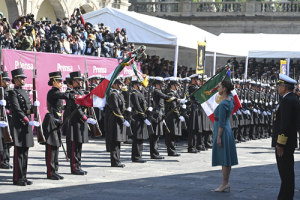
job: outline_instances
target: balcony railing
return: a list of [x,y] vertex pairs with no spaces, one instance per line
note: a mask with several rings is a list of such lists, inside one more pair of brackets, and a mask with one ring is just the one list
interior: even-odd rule
[[294,2],[261,2],[252,0],[244,2],[193,2],[186,0],[178,2],[140,2],[132,3],[130,10],[133,11],[150,15],[161,16],[165,15],[174,16],[224,16],[229,15],[264,16],[300,16],[300,2],[292,1]]

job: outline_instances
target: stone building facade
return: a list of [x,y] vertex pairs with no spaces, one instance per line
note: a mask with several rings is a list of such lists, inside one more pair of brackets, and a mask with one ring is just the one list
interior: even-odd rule
[[128,10],[129,5],[128,0],[0,0],[0,12],[3,12],[10,22],[13,23],[15,19],[17,19],[19,15],[30,13],[34,14],[36,21],[43,17],[49,17],[51,21],[56,21],[57,17],[58,18],[68,17],[73,14],[74,8],[81,8],[82,13],[86,13],[106,7],[111,7],[124,10]]

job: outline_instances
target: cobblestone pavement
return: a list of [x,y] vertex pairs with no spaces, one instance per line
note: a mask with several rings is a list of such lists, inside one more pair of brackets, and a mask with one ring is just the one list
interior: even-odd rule
[[[149,147],[148,140],[144,144],[144,149],[143,158],[148,160],[146,164],[132,163],[130,159],[131,151],[131,145],[122,144],[121,151],[121,160],[127,166],[124,168],[114,168],[110,167],[110,162],[109,155],[105,150],[105,142],[102,138],[83,145],[82,162],[82,169],[87,170],[89,175],[83,176],[71,175],[69,164],[65,160],[62,150],[59,157],[60,165],[59,172],[66,178],[63,180],[55,181],[46,179],[45,153],[44,146],[38,144],[29,150],[28,179],[34,182],[31,186],[22,187],[12,185],[12,170],[8,170],[0,169],[0,199],[3,200],[9,199],[13,200],[22,199],[43,200],[68,199],[72,200],[81,199],[98,199],[109,200],[128,199],[133,200],[137,199],[166,200],[171,199],[206,200],[228,199],[232,200],[243,199],[252,199],[271,200],[276,199],[280,185],[280,180],[275,159],[274,149],[270,148],[271,139],[264,139],[237,144],[239,165],[233,167],[230,178],[231,189],[231,193],[219,193],[211,192],[211,190],[219,187],[222,180],[221,167],[211,167],[211,150],[195,154],[191,154],[187,153],[187,149],[186,142],[179,142],[177,148],[182,157],[168,157],[166,153],[166,148],[162,139],[160,142],[160,149],[161,155],[167,158],[164,160],[150,160]],[[296,184],[295,199],[300,199],[300,185],[299,181],[300,173],[300,151],[295,150],[295,164]],[[10,152],[13,153],[13,147]]]

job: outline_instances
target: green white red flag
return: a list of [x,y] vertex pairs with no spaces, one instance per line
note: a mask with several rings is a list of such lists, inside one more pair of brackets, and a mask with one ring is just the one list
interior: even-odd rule
[[[218,94],[218,90],[217,89],[219,84],[224,80],[231,80],[230,77],[230,68],[228,67],[224,69],[221,72],[215,76],[204,85],[197,91],[193,94],[198,101],[201,105],[208,117],[214,122],[214,111],[222,100],[222,97]],[[242,107],[239,99],[235,90],[234,91],[233,89],[232,94],[234,98],[235,104],[232,114],[236,112],[240,107]]]

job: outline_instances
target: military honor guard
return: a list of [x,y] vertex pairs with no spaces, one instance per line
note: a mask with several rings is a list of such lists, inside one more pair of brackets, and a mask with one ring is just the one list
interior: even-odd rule
[[[83,143],[88,143],[88,124],[96,124],[96,120],[87,117],[87,107],[80,106],[75,103],[75,99],[70,99],[71,112],[80,107],[74,116],[70,120],[69,126],[69,130],[67,136],[67,143],[70,157],[70,161],[71,173],[77,175],[86,175],[88,172],[81,169],[81,159],[82,147]],[[83,84],[83,78],[80,71],[70,72],[70,80],[72,84],[73,88],[72,92],[75,96],[80,95],[78,96],[83,96],[84,94],[81,88]]]
[[[29,148],[34,146],[32,126],[40,126],[39,122],[33,121],[31,119],[31,115],[33,112],[33,106],[30,98],[29,91],[22,88],[25,84],[26,77],[22,68],[19,68],[11,71],[12,77],[12,83],[15,84],[14,89],[9,91],[9,100],[11,107],[12,115],[10,123],[10,128],[14,143],[13,171],[13,181],[14,185],[24,186],[33,184],[33,182],[27,179],[27,174],[28,154]],[[38,107],[40,104],[37,100],[33,105]]]
[[[180,107],[177,105],[180,104],[176,101],[170,101],[166,103],[166,113],[167,113],[171,113],[167,116],[167,114],[166,115],[166,124],[169,130],[170,131],[166,131],[166,137],[165,137],[167,149],[168,156],[180,156],[180,154],[176,152],[175,143],[177,141],[177,137],[182,135],[182,122],[185,121],[184,117],[180,115],[180,111],[179,113]],[[179,87],[179,83],[175,77],[171,77],[170,80],[169,85],[169,89],[167,95],[174,99],[180,99],[180,97],[177,91]],[[185,103],[185,100],[183,100],[182,103]]]
[[65,178],[58,174],[58,169],[59,165],[58,160],[59,148],[62,144],[61,143],[61,139],[60,126],[62,123],[63,99],[70,100],[74,98],[73,94],[69,92],[64,93],[60,91],[62,87],[63,83],[63,79],[61,73],[62,72],[53,72],[49,74],[49,79],[48,85],[52,87],[47,94],[47,108],[48,112],[46,114],[44,118],[43,125],[43,130],[46,141],[45,144],[46,149],[45,154],[46,163],[47,171],[47,178],[53,180],[59,180]]
[[[0,144],[1,142],[3,146],[3,150],[0,150],[1,151],[1,155],[0,160],[1,158],[1,164],[0,168],[5,169],[11,169],[12,167],[10,164],[10,149],[12,145],[12,143],[4,143],[4,138],[0,139]],[[4,98],[6,102],[5,110],[9,123],[11,118],[10,109],[10,103],[8,97],[8,88],[10,84],[10,80],[11,80],[7,71],[4,71],[2,75],[2,86],[4,90]],[[0,136],[2,133],[2,129],[0,129]],[[0,145],[1,147],[1,143]]]
[[[125,118],[122,113],[124,113],[126,109],[125,105],[125,101],[123,96],[120,90],[121,90],[123,82],[119,77],[114,81],[112,85],[112,89],[109,96],[107,101],[108,103],[109,108],[105,108],[110,110],[109,111],[108,115],[106,115],[106,116],[108,123],[108,128],[106,136],[106,141],[109,145],[110,151],[111,167],[121,167],[121,168],[125,167],[125,164],[122,164],[120,160],[120,144],[121,142],[125,142],[127,140],[126,129],[130,127],[129,123]],[[131,108],[129,107],[127,111],[127,112],[131,112]]]
[[147,161],[142,159],[143,146],[143,142],[144,140],[149,138],[148,130],[147,126],[151,126],[151,122],[147,119],[146,114],[146,112],[151,112],[153,108],[152,107],[148,108],[147,107],[147,103],[144,96],[141,91],[143,87],[140,80],[137,79],[137,77],[133,77],[131,81],[133,88],[132,95],[131,93],[130,98],[132,105],[133,110],[132,108],[133,115],[132,117],[135,121],[132,125],[133,140],[132,145],[132,153],[131,158],[132,162],[143,163]]
[[297,134],[299,119],[300,108],[299,101],[295,94],[293,92],[294,86],[297,82],[291,78],[283,74],[279,74],[278,89],[278,93],[283,97],[279,103],[276,107],[273,120],[273,128],[272,147],[275,147],[275,151],[277,164],[279,173],[281,180],[281,185],[279,194],[277,200],[292,200],[294,196],[295,185],[294,162],[294,151],[297,146]]
[[[201,146],[201,141],[204,139],[202,133],[203,129],[202,124],[202,117],[201,106],[198,101],[194,96],[191,96],[190,99],[190,113],[189,120],[187,124],[189,132],[188,139],[188,152],[191,153],[196,153],[200,151],[201,150],[206,150],[205,147]],[[199,80],[199,76],[198,74],[194,74],[189,77],[190,79],[191,77],[191,83],[189,87],[189,94],[193,93],[193,92],[199,88],[200,81]]]

